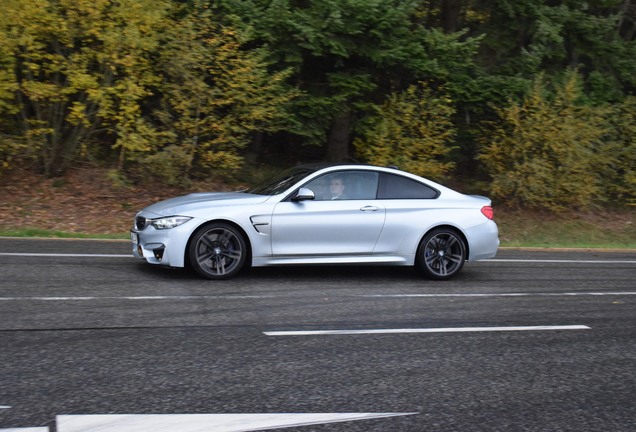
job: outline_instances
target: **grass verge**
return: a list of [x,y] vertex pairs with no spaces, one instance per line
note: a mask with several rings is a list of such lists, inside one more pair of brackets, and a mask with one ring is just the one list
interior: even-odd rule
[[504,210],[496,211],[495,218],[499,227],[501,246],[514,247],[573,248],[636,249],[636,212],[629,209],[605,212],[589,212],[585,213],[573,212],[566,214],[555,215],[550,213]]

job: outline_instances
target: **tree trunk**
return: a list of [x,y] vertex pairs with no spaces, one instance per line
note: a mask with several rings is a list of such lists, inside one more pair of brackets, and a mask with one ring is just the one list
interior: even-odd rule
[[619,34],[624,40],[628,41],[632,41],[636,33],[636,6],[633,6],[631,0],[624,0],[623,4],[621,8],[619,16],[619,20],[617,24],[617,30]]
[[447,34],[456,32],[458,30],[460,19],[462,2],[459,0],[443,0],[441,7],[441,20],[444,31]]
[[258,131],[253,134],[252,139],[248,145],[244,156],[244,160],[249,164],[257,163],[261,155],[262,150],[263,146],[263,133]]
[[349,144],[351,124],[351,114],[349,109],[346,109],[336,114],[333,120],[328,139],[327,148],[327,159],[331,162],[341,162],[346,161],[349,157]]

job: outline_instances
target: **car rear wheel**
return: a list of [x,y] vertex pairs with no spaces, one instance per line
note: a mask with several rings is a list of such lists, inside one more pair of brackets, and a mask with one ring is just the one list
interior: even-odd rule
[[429,278],[439,280],[446,280],[451,278],[457,274],[463,266],[466,259],[466,246],[461,236],[455,231],[451,229],[440,228],[429,232],[422,240],[418,248],[416,263],[416,268]]
[[213,223],[200,228],[193,236],[189,248],[189,259],[194,270],[203,277],[215,280],[231,278],[240,271],[245,263],[247,252],[246,242],[242,234],[231,225],[223,223]]

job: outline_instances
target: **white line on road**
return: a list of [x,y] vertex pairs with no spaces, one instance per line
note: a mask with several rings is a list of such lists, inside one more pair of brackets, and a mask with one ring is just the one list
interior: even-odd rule
[[46,297],[39,296],[27,297],[0,297],[0,301],[87,301],[110,300],[128,300],[132,301],[149,300],[153,301],[158,300],[163,301],[168,300],[172,301],[177,300],[213,299],[256,299],[273,298],[278,296],[264,295],[233,295],[221,296],[223,295],[207,296],[203,295],[201,296],[88,296],[76,297],[68,296]]
[[373,294],[361,295],[364,297],[383,298],[381,297],[392,298],[390,297],[396,298],[421,297],[425,298],[464,297],[520,297],[543,296],[611,296],[636,295],[636,292],[625,292],[616,291],[612,292],[581,292],[529,293],[456,293],[434,294]]
[[[36,296],[14,297],[0,297],[0,302],[21,301],[94,301],[113,300],[136,301],[166,301],[189,300],[216,300],[265,299],[283,297],[278,295],[190,295],[186,296],[71,296]],[[353,295],[348,297],[387,298],[412,298],[419,297],[423,298],[472,297],[524,297],[557,296],[627,296],[636,295],[636,292],[566,292],[562,293],[455,293],[433,294],[373,294]]]
[[636,260],[570,260],[548,259],[488,259],[479,261],[481,263],[493,262],[498,263],[562,263],[585,264],[636,264]]
[[561,326],[527,326],[505,327],[470,327],[448,328],[432,328],[378,329],[356,330],[326,330],[304,331],[276,331],[262,332],[268,336],[295,336],[318,335],[347,335],[370,334],[392,334],[415,333],[444,333],[467,332],[494,332],[517,331],[536,331],[559,330],[588,330],[592,328],[584,325],[563,325]]

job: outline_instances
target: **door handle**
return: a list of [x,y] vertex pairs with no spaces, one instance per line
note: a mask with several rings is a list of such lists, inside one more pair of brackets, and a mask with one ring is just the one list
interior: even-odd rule
[[375,206],[367,205],[369,206],[365,206],[359,209],[362,211],[365,212],[372,212],[380,210],[380,208]]

